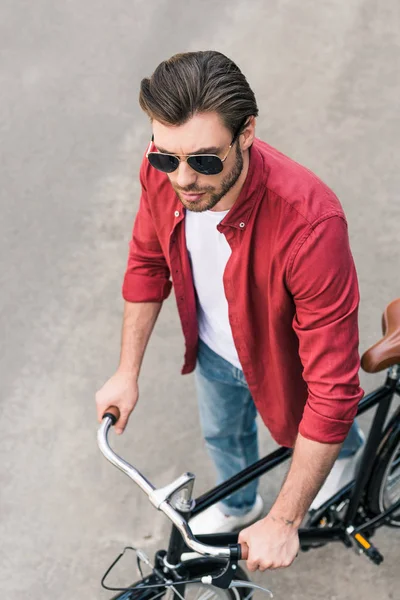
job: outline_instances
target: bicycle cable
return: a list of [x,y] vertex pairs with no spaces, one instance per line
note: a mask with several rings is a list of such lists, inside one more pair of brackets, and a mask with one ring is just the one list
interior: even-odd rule
[[[101,581],[102,587],[108,591],[113,591],[122,592],[132,590],[132,586],[122,588],[110,587],[105,584],[105,581],[110,572],[124,555],[127,550],[131,550],[135,552],[137,556],[138,566],[141,560],[142,561],[153,569],[153,571],[160,579],[160,584],[142,584],[135,585],[135,588],[140,590],[151,589],[169,588],[173,589],[182,600],[184,600],[177,590],[174,589],[176,585],[182,585],[196,583],[201,583],[201,579],[199,578],[191,580],[185,580],[181,582],[176,582],[169,580],[158,570],[152,565],[143,552],[131,546],[126,546],[106,571]],[[143,579],[143,573],[140,565],[138,568]],[[164,594],[165,590],[163,590],[159,595]],[[156,595],[153,600],[158,597]]]
[[[165,589],[171,588],[181,600],[185,600],[176,588],[176,586],[194,584],[199,583],[205,585],[213,585],[213,576],[207,575],[190,580],[174,581],[168,579],[157,569],[151,564],[148,558],[143,551],[137,549],[131,546],[127,546],[123,550],[106,571],[101,581],[102,587],[108,591],[125,592],[134,589],[138,590],[155,589],[163,589],[151,600],[155,600],[165,593]],[[137,556],[138,567],[143,579],[143,573],[140,564],[141,561],[151,568],[156,576],[160,578],[160,584],[142,584],[132,585],[128,587],[120,588],[110,587],[105,584],[105,580],[111,571],[123,556],[127,550],[131,550],[135,552]],[[272,599],[273,593],[268,589],[255,584],[252,582],[248,582],[236,580],[232,580],[228,588],[241,587],[247,587],[266,592]]]

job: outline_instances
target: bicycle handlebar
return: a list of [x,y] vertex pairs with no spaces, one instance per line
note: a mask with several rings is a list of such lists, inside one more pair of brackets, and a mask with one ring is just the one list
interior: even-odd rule
[[229,559],[233,558],[237,560],[241,559],[241,547],[239,543],[228,547],[217,547],[204,544],[196,540],[187,522],[179,512],[172,507],[168,500],[165,500],[160,503],[156,503],[154,493],[156,489],[140,472],[127,462],[116,454],[111,448],[108,441],[108,434],[110,427],[116,423],[119,417],[119,410],[115,407],[111,407],[104,413],[102,423],[98,431],[97,438],[99,447],[104,456],[114,465],[131,478],[142,490],[146,494],[153,505],[164,513],[172,522],[180,532],[187,546],[194,551],[202,555]]

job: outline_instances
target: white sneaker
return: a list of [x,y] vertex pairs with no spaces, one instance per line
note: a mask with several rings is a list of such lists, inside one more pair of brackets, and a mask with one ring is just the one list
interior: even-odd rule
[[254,522],[260,517],[263,510],[263,501],[260,495],[257,494],[255,505],[248,513],[240,516],[225,515],[222,510],[217,504],[213,505],[198,515],[189,520],[189,525],[194,535],[209,534],[235,531],[240,530]]
[[331,471],[326,480],[311,505],[309,510],[316,510],[337,492],[355,478],[364,449],[364,442],[355,455],[345,458],[337,459],[333,466]]

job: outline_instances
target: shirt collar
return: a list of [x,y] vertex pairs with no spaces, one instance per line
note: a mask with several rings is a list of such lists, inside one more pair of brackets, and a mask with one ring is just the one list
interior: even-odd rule
[[247,225],[252,211],[260,196],[265,189],[265,184],[268,173],[261,154],[257,146],[257,139],[249,150],[249,166],[247,176],[239,195],[234,205],[221,223],[221,225],[229,226],[240,229],[244,229]]

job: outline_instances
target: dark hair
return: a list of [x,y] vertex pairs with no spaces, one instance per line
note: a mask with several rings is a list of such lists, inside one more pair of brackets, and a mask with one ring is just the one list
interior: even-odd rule
[[197,113],[208,112],[218,112],[226,127],[234,134],[246,116],[258,116],[258,111],[255,96],[246,79],[236,64],[222,53],[215,51],[200,51],[177,54],[162,62],[155,70],[150,78],[146,78],[141,81],[139,100],[140,105],[150,118],[166,124],[181,125]]

